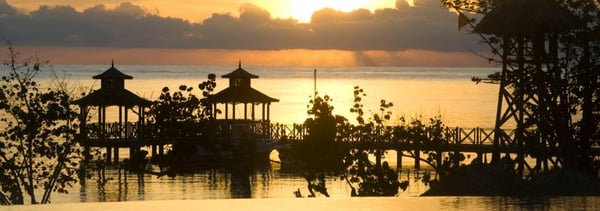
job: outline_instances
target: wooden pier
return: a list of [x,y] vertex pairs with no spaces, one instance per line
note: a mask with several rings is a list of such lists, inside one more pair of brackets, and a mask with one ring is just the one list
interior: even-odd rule
[[[398,154],[397,160],[401,163],[402,156],[415,158],[415,168],[419,168],[421,157],[427,152],[444,153],[448,152],[461,153],[475,153],[482,163],[486,163],[486,156],[496,152],[507,155],[517,162],[517,155],[522,154],[535,161],[542,154],[547,158],[557,157],[558,149],[548,146],[538,146],[534,148],[516,145],[517,143],[495,147],[493,142],[495,133],[493,129],[475,128],[461,128],[455,127],[444,130],[444,140],[433,143],[427,135],[425,139],[418,140],[402,139],[377,139],[377,137],[365,137],[364,135],[354,134],[337,141],[344,143],[346,148],[366,149],[393,150]],[[202,141],[197,137],[161,137],[153,136],[124,138],[117,133],[106,133],[114,135],[102,137],[89,135],[82,144],[87,147],[100,147],[110,149],[126,148],[135,149],[142,147],[152,147],[152,155],[162,154],[165,146],[184,141],[192,143]],[[303,124],[295,124],[291,125],[262,123],[255,122],[249,131],[253,138],[267,138],[274,141],[278,144],[273,146],[273,150],[284,145],[303,140],[307,132]],[[224,134],[231,134],[233,127],[227,127],[223,125],[229,125],[250,123],[251,121],[232,121],[218,121],[221,125],[219,133]],[[522,164],[530,171],[538,171],[541,167],[526,163]],[[593,146],[592,150],[593,156],[600,156],[600,146]],[[559,163],[551,161],[545,165],[551,167],[559,165]],[[513,134],[513,131],[503,131],[504,134]],[[118,159],[118,154],[115,149],[114,159]],[[97,132],[92,132],[88,134],[97,134]],[[110,127],[114,129],[119,127]]]
[[[443,153],[476,153],[480,163],[487,163],[488,153],[492,155],[492,162],[502,154],[508,159],[517,163],[517,172],[522,175],[525,169],[529,172],[545,171],[552,167],[560,166],[558,147],[541,138],[534,131],[530,131],[526,144],[524,140],[524,131],[497,129],[472,128],[468,129],[456,127],[443,129],[435,134],[431,131],[421,131],[415,136],[381,136],[385,131],[381,128],[372,134],[362,134],[358,131],[342,135],[335,142],[341,142],[347,149],[386,150],[395,150],[398,156],[397,161],[401,164],[402,156],[415,158],[415,168],[419,168],[422,155],[431,152],[437,153],[438,165],[441,161]],[[110,69],[92,78],[101,79],[102,88],[72,103],[80,106],[81,122],[79,140],[88,155],[91,147],[106,148],[106,163],[119,162],[119,148],[128,148],[131,155],[140,151],[140,147],[151,147],[151,156],[164,154],[165,147],[180,142],[200,143],[202,137],[194,135],[175,136],[157,133],[157,125],[146,122],[145,109],[153,103],[140,97],[124,89],[124,80],[134,78],[118,71],[113,64]],[[219,106],[224,107],[224,119],[217,119],[217,112],[213,112],[210,124],[214,124],[214,136],[227,141],[240,140],[241,132],[256,140],[272,140],[275,144],[268,145],[274,150],[291,143],[304,140],[308,132],[305,126],[301,124],[287,125],[270,123],[270,103],[279,101],[251,88],[251,79],[259,77],[249,73],[241,67],[241,61],[237,70],[222,77],[230,79],[230,87],[207,98],[211,109],[217,110]],[[118,122],[107,122],[106,108],[110,106],[118,106]],[[90,107],[97,107],[98,121],[94,123],[87,123]],[[600,140],[593,140],[592,152],[593,156],[600,156]],[[255,105],[262,105],[261,118],[256,119]],[[243,115],[236,116],[236,104],[243,104]],[[130,121],[130,113],[137,117],[137,121]],[[525,160],[534,160],[536,164],[530,164]],[[506,141],[498,142],[499,137]],[[232,107],[229,115],[229,107]]]

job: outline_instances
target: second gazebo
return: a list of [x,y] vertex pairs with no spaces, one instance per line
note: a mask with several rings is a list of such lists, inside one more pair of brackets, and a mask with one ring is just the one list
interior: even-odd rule
[[[270,122],[270,106],[272,102],[279,102],[279,100],[268,96],[251,87],[251,79],[260,77],[250,73],[243,69],[240,62],[237,69],[228,74],[222,75],[222,78],[229,78],[229,87],[215,94],[208,97],[208,100],[211,104],[214,111],[218,110],[218,105],[224,105],[224,120],[250,120],[254,122],[259,121],[265,123]],[[243,116],[236,114],[236,105],[243,104]],[[256,118],[256,105],[261,105],[261,119]],[[217,119],[217,112],[213,112],[213,117]],[[231,113],[229,110],[231,106]]]

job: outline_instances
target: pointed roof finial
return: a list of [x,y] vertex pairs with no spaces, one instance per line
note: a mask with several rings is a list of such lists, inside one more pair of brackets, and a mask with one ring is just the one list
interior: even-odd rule
[[111,67],[114,68],[114,59],[112,59],[111,63]]
[[238,68],[241,68],[241,60],[239,60]]

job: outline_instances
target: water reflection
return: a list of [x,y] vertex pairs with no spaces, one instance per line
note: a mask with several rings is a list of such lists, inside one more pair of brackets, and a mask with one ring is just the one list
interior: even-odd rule
[[[80,178],[79,187],[79,202],[104,202],[150,200],[197,199],[255,198],[274,197],[270,192],[273,176],[270,167],[251,167],[240,165],[231,167],[202,169],[192,172],[171,177],[152,174],[139,174],[116,168],[104,168],[91,170],[86,177]],[[59,202],[64,200],[69,201],[69,199],[57,196]],[[259,194],[253,197],[253,193]]]
[[[252,168],[247,171],[237,170],[229,168],[216,168],[201,170],[190,174],[178,175],[174,178],[149,174],[139,175],[117,169],[95,170],[90,172],[90,177],[86,180],[80,180],[80,185],[72,190],[79,190],[81,194],[61,194],[53,195],[53,205],[48,206],[63,205],[71,209],[98,210],[117,206],[126,210],[170,209],[178,207],[191,209],[204,206],[225,206],[232,209],[238,208],[243,209],[251,208],[279,209],[283,207],[292,209],[308,208],[319,210],[334,206],[338,209],[396,210],[400,209],[411,210],[463,210],[580,210],[584,209],[595,210],[600,209],[600,197],[527,197],[523,198],[511,197],[415,197],[429,188],[419,181],[424,176],[423,172],[406,169],[400,172],[399,177],[405,178],[411,182],[408,190],[400,192],[398,197],[365,197],[350,199],[350,189],[345,181],[331,177],[326,178],[327,187],[333,198],[295,198],[293,192],[300,189],[305,196],[307,192],[305,179],[299,174],[281,172],[276,165],[263,168]],[[144,203],[121,203],[117,204],[97,203],[85,203],[65,204],[69,202],[96,202],[139,201],[144,199]],[[259,200],[197,200],[200,199],[213,199],[248,198],[271,198]]]
[[251,198],[252,196],[251,186],[250,179],[251,178],[250,174],[250,170],[248,167],[242,166],[238,166],[240,167],[235,167],[231,169],[231,175],[230,177],[231,181],[230,190],[231,194],[231,198]]

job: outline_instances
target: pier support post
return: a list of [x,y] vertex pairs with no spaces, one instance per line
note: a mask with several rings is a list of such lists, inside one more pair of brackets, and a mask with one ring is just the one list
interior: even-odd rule
[[132,160],[136,152],[133,146],[132,145],[129,149],[129,159]]
[[164,155],[164,145],[160,144],[162,145],[159,145],[159,155],[162,156]]
[[110,165],[112,162],[111,163],[112,159],[112,149],[111,147],[107,147],[106,150],[106,159],[107,165]]
[[156,145],[152,145],[151,148],[152,154],[151,152],[152,157],[153,157],[157,155],[157,146]]
[[402,167],[402,155],[403,155],[401,150],[397,149],[396,152],[397,154],[396,159],[397,167],[397,171],[400,172]]
[[420,152],[419,150],[415,150],[415,158],[414,158],[415,160],[414,167],[416,170],[420,170]]
[[483,154],[480,152],[477,153],[476,161],[481,164],[483,164],[483,156],[482,158]]
[[119,149],[120,148],[116,147],[114,149],[114,164],[118,165],[119,163]]

